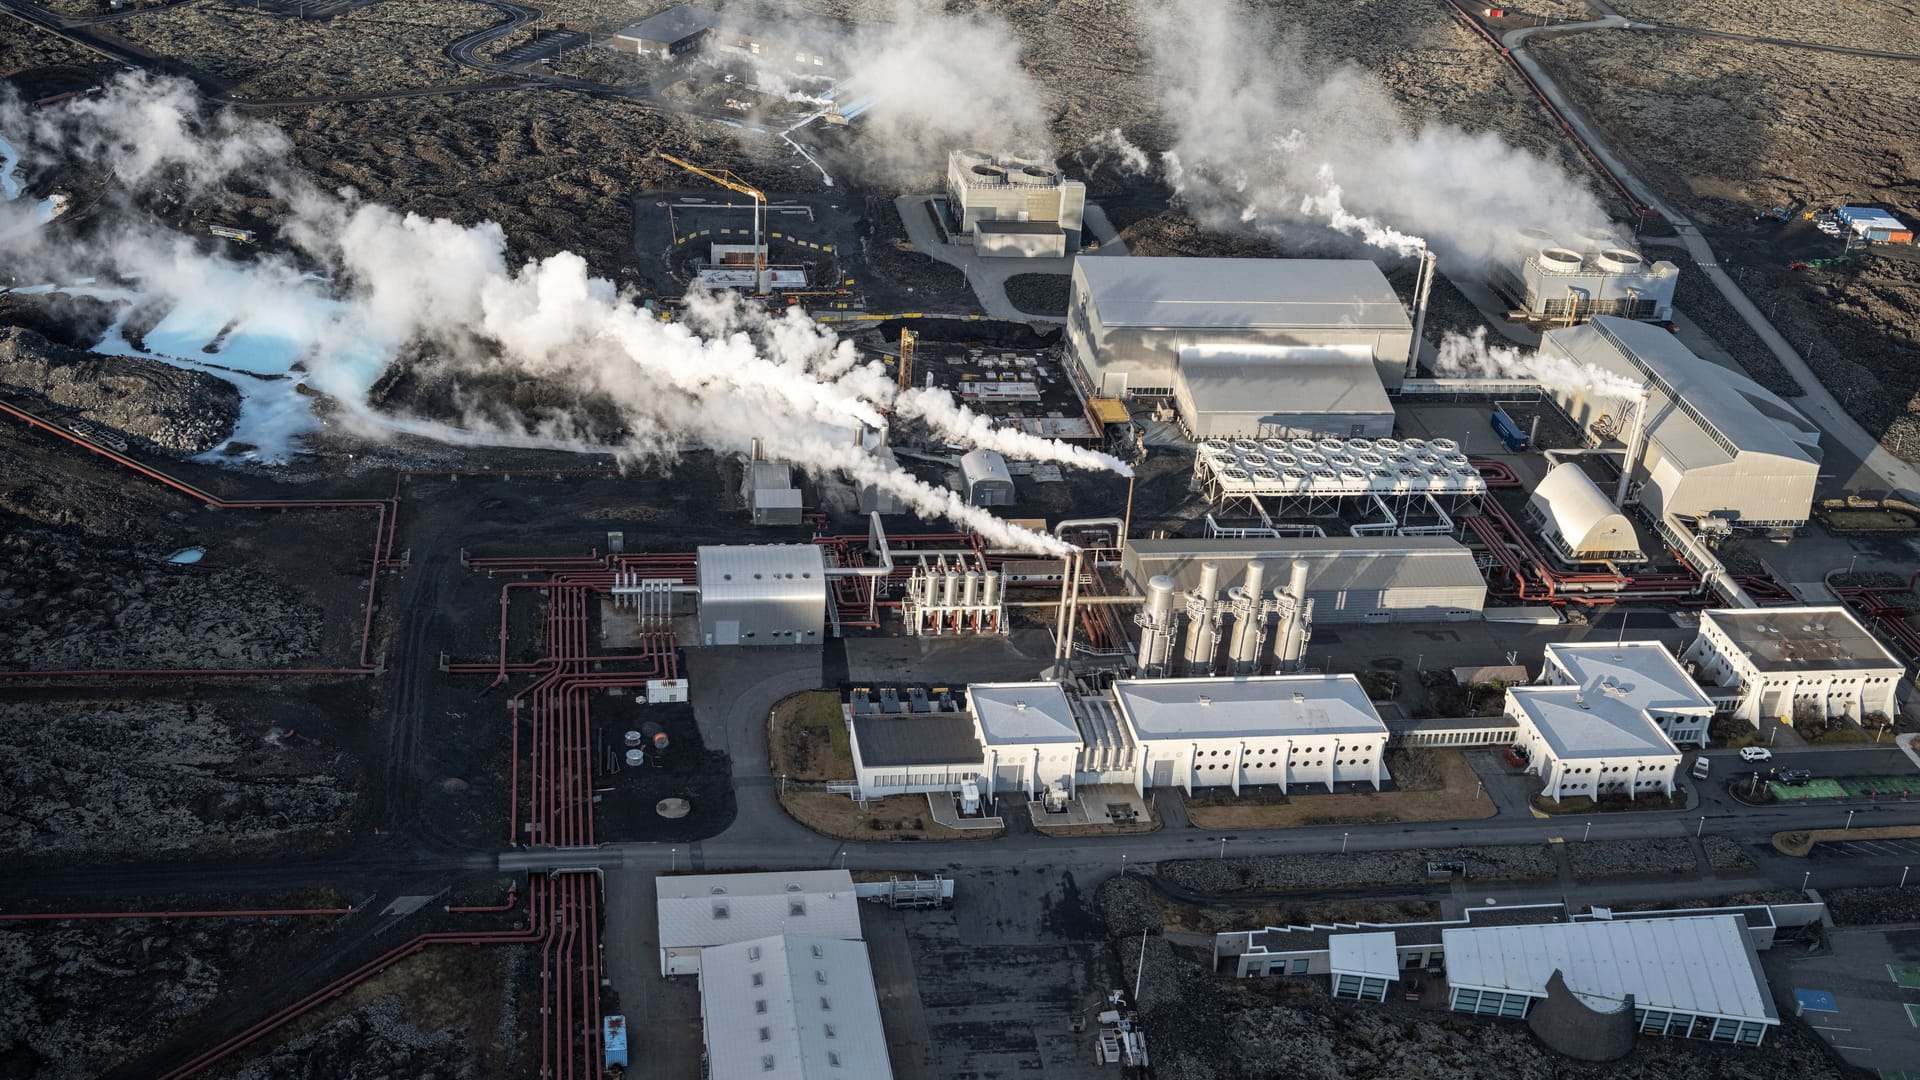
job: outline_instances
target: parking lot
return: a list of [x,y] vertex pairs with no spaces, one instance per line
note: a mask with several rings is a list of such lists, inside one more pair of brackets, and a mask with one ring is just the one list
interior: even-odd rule
[[1883,1071],[1881,1076],[1920,1065],[1920,980],[1912,977],[1920,967],[1920,929],[1894,930],[1864,928],[1830,930],[1831,949],[1810,954],[1798,948],[1776,948],[1760,955],[1782,1013],[1800,1012],[1804,1019],[1851,1064]]

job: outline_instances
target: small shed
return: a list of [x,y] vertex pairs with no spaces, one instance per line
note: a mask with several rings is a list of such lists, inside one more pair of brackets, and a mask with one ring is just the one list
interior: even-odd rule
[[1015,487],[1004,458],[995,451],[976,449],[964,455],[961,460],[962,479],[967,503],[980,507],[1012,506],[1016,500]]
[[748,463],[741,492],[748,505],[754,525],[801,525],[804,507],[802,493],[792,482],[791,468],[783,463],[757,460]]
[[1869,240],[1888,243],[1913,243],[1913,229],[1888,212],[1880,208],[1848,206],[1838,209],[1837,215],[1853,233]]
[[703,546],[697,549],[701,643],[705,645],[791,645],[820,644],[824,628],[827,585],[822,549],[813,544]]
[[1616,508],[1589,475],[1574,462],[1564,462],[1551,469],[1531,494],[1526,508],[1527,516],[1539,527],[1553,554],[1565,563],[1643,563],[1647,561],[1630,520]]
[[1391,931],[1372,932],[1339,934],[1329,937],[1329,968],[1333,979],[1332,996],[1384,1002],[1390,984],[1400,976],[1395,933]]

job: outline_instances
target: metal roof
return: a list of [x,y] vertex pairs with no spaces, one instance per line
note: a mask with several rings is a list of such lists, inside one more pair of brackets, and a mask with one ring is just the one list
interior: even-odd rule
[[1573,553],[1639,551],[1637,533],[1623,513],[1617,510],[1588,474],[1575,462],[1568,461],[1554,466],[1538,484],[1528,502],[1542,510]]
[[785,1080],[855,1077],[890,1080],[892,1072],[866,943],[800,935],[770,936],[702,951],[700,981],[709,1075],[720,1078],[775,1077]]
[[1350,674],[1116,680],[1112,694],[1137,740],[1223,738],[1254,736],[1377,734],[1384,737],[1388,731],[1358,680]]
[[1857,229],[1877,228],[1904,231],[1910,228],[1886,210],[1877,208],[1848,206],[1837,209],[1837,216]]
[[1328,939],[1330,970],[1335,974],[1346,974],[1396,979],[1400,976],[1396,934],[1392,930],[1336,934]]
[[819,546],[810,544],[788,545],[743,545],[701,546],[697,548],[698,583],[703,601],[719,600],[812,599],[825,592],[824,558]]
[[1175,378],[1197,410],[1208,413],[1359,414],[1392,416],[1393,407],[1382,386],[1369,347],[1201,346],[1182,347]]
[[1712,713],[1712,700],[1660,642],[1623,642],[1611,644],[1590,641],[1577,643],[1546,643],[1545,661],[1567,673],[1573,684],[1591,689],[1608,682],[1622,690],[1625,701],[1641,709],[1665,712]]
[[1520,926],[1446,929],[1442,934],[1449,986],[1518,992],[1541,998],[1555,969],[1561,972],[1569,990],[1597,1011],[1617,1011],[1631,994],[1635,1007],[1779,1023],[1754,950],[1737,916],[1716,916],[1536,924]]
[[1510,687],[1507,692],[1511,701],[1560,761],[1625,757],[1679,756],[1679,751],[1647,714],[1619,693],[1600,687],[1565,686]]
[[1748,662],[1761,672],[1818,670],[1823,671],[1867,669],[1903,672],[1905,667],[1843,606],[1750,609],[1720,609],[1702,612],[1703,623],[1712,623],[1740,649]]
[[976,737],[973,718],[965,713],[945,713],[859,714],[853,718],[853,734],[863,764],[870,768],[943,765],[981,765],[986,757]]
[[1368,260],[1136,257],[1077,259],[1074,268],[1086,283],[1101,323],[1107,327],[1160,328],[1309,328],[1347,327],[1407,330],[1411,325],[1408,315],[1377,265]]
[[718,13],[684,4],[678,4],[648,17],[621,30],[617,36],[624,38],[662,42],[672,45],[696,34],[710,29],[720,22]]
[[961,456],[962,473],[968,485],[991,481],[1011,485],[1013,481],[1003,456],[993,450],[975,449]]
[[1065,690],[1060,683],[1048,681],[1009,683],[978,683],[968,686],[967,696],[986,745],[1066,743],[1078,745],[1083,741]]
[[1269,540],[1137,539],[1127,541],[1127,563],[1141,568],[1141,578],[1134,587],[1144,590],[1146,579],[1154,574],[1172,575],[1183,590],[1197,586],[1202,562],[1260,559],[1268,564],[1270,573],[1284,574],[1293,559],[1306,559],[1310,565],[1308,588],[1310,595],[1346,591],[1382,591],[1390,589],[1476,589],[1484,592],[1485,584],[1471,550],[1447,537],[1331,537]]
[[659,948],[666,949],[715,946],[789,932],[853,940],[862,937],[853,882],[847,870],[807,870],[760,873],[656,877]]
[[1242,438],[1208,438],[1196,446],[1198,468],[1225,494],[1318,494],[1341,495],[1429,493],[1440,494],[1483,494],[1487,489],[1484,477],[1452,440],[1332,438]]
[[1819,430],[1794,407],[1743,374],[1698,357],[1674,335],[1659,327],[1611,316],[1597,316],[1584,325],[1547,331],[1541,349],[1587,363],[1642,384],[1652,375],[1662,384],[1651,391],[1646,434],[1680,463],[1690,467],[1704,467],[1732,460],[1737,453],[1769,454],[1807,463],[1820,462]]

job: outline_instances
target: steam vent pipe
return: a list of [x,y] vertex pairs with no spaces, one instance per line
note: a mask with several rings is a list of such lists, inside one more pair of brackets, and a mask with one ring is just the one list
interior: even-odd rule
[[1289,583],[1282,601],[1282,621],[1276,641],[1276,670],[1285,673],[1298,671],[1304,659],[1307,645],[1311,633],[1311,602],[1306,597],[1308,563],[1302,559],[1292,563]]
[[1142,629],[1137,664],[1138,673],[1144,677],[1157,677],[1165,675],[1173,632],[1175,580],[1167,575],[1155,575],[1148,583],[1146,605],[1137,620]]

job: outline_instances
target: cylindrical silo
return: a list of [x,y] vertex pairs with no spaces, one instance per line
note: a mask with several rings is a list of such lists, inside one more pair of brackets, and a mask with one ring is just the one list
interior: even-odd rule
[[960,575],[957,571],[949,570],[942,574],[940,606],[950,608],[956,605],[958,598],[958,592]]
[[974,607],[978,604],[981,575],[976,571],[969,570],[965,574],[963,580],[962,605],[966,607]]
[[1216,563],[1208,562],[1203,564],[1199,586],[1189,598],[1188,616],[1189,622],[1186,641],[1185,659],[1188,675],[1207,675],[1212,673],[1219,640],[1220,612],[1218,601],[1219,583],[1219,568]]
[[1229,656],[1232,666],[1231,673],[1237,675],[1256,674],[1265,637],[1265,598],[1262,592],[1264,577],[1264,563],[1255,559],[1247,565],[1243,585],[1230,591],[1232,613],[1234,620],[1229,646]]
[[984,575],[981,602],[982,606],[991,608],[999,605],[1001,601],[1002,577],[1000,572],[990,570]]
[[1164,575],[1157,575],[1149,580],[1145,608],[1136,620],[1141,629],[1141,637],[1137,663],[1139,674],[1146,677],[1158,677],[1166,674],[1167,659],[1170,653],[1174,621],[1174,579]]

